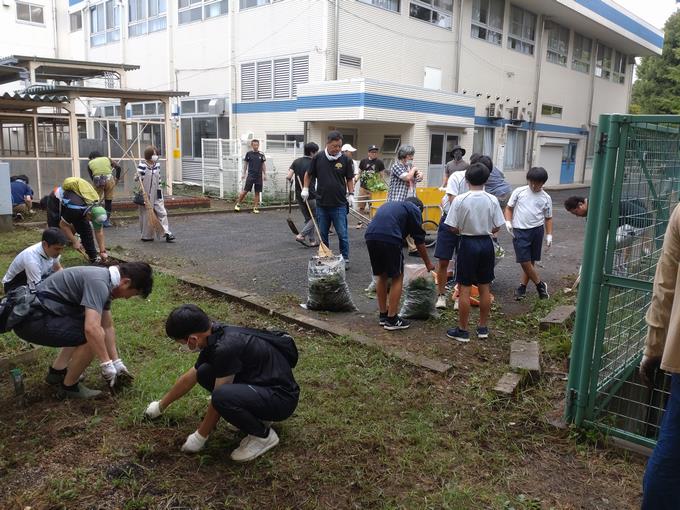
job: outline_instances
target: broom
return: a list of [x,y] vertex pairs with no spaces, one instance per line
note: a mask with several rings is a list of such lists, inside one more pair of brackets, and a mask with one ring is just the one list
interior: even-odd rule
[[141,178],[139,182],[140,186],[140,190],[144,201],[144,206],[146,210],[149,221],[154,231],[159,238],[165,234],[165,231],[157,216],[156,215],[148,196],[143,187]]
[[[307,200],[304,201],[307,207],[315,228],[319,241],[319,247],[318,256],[321,258],[331,258],[334,256],[332,252],[328,246],[324,244],[316,221],[314,215],[311,210],[311,208]],[[302,189],[304,187],[299,177],[297,177],[299,183]]]

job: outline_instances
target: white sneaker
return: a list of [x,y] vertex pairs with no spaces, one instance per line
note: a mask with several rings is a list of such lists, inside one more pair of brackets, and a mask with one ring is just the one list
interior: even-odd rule
[[269,428],[269,435],[265,438],[261,438],[256,436],[250,435],[247,436],[241,441],[240,446],[231,453],[231,459],[237,462],[245,462],[253,460],[279,444],[279,438],[273,428]]
[[444,294],[440,294],[437,299],[436,304],[436,308],[439,309],[446,309],[446,297]]

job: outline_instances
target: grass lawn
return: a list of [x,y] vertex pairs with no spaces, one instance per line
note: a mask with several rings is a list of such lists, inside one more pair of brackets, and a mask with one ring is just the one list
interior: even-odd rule
[[[25,367],[28,406],[19,408],[5,374],[0,389],[0,508],[210,509],[215,508],[465,509],[638,508],[643,459],[605,446],[601,436],[557,429],[546,423],[544,416],[560,402],[565,384],[560,373],[548,374],[510,401],[498,397],[491,391],[506,362],[476,359],[469,369],[459,365],[445,376],[430,373],[344,339],[327,337],[293,327],[189,287],[168,276],[156,274],[154,291],[148,299],[114,300],[113,315],[123,359],[136,377],[133,387],[100,401],[58,401],[42,380],[54,351],[40,348],[39,362]],[[147,403],[160,397],[173,381],[194,362],[196,355],[182,353],[164,334],[164,319],[173,307],[184,302],[196,302],[215,318],[247,326],[285,328],[294,335],[301,354],[295,373],[302,390],[299,408],[290,419],[275,426],[282,444],[253,463],[238,466],[227,457],[243,436],[222,421],[201,454],[187,455],[178,451],[187,435],[195,430],[207,404],[207,393],[198,387],[167,410],[162,419],[152,423],[141,419]],[[37,230],[0,235],[0,271],[4,272],[15,252],[40,238]],[[568,351],[568,331],[541,334],[545,365],[562,366]],[[533,314],[495,325],[519,338],[537,336],[537,319],[551,304],[538,301]],[[0,336],[0,358],[23,349],[23,343],[9,335]],[[87,372],[87,385],[101,387],[99,372],[93,365]],[[71,265],[81,262],[69,252],[64,261]]]

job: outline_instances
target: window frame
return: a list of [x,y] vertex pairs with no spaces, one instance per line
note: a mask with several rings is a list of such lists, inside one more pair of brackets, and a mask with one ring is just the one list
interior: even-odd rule
[[[481,40],[497,46],[502,46],[503,44],[505,17],[505,0],[473,0],[471,22],[471,37],[475,39]],[[500,23],[500,27],[493,26],[489,24],[490,19],[491,7],[493,3],[502,5]],[[486,2],[487,22],[475,19],[475,4],[479,2],[480,6],[479,12],[482,13],[481,2]],[[499,37],[498,42],[491,40],[487,37],[479,37],[479,30],[484,30],[488,36],[489,33],[495,34]],[[475,34],[475,29],[477,29],[477,34]]]
[[[193,2],[189,1],[189,5],[180,8],[180,0],[177,0],[178,14],[178,26],[182,26],[190,24],[204,21],[219,17],[228,15],[229,0],[197,0]],[[194,11],[195,10],[200,10],[201,16],[199,19],[191,19],[187,21],[181,21],[181,15],[188,12]],[[208,8],[219,4],[224,4],[224,12],[221,12],[223,7],[220,7],[220,13],[212,16],[207,16]]]
[[[108,44],[120,41],[121,34],[120,7],[115,0],[104,0],[95,4],[89,6],[88,14],[89,14],[90,31],[89,38],[90,47],[102,46]],[[101,11],[103,28],[96,31],[93,28],[93,13],[99,23],[99,11]],[[112,7],[111,14],[114,18],[109,29],[109,3]],[[95,40],[102,41],[95,44]]]
[[[614,54],[614,49],[598,42],[595,59],[595,76],[605,80],[611,80],[613,68]],[[606,50],[610,51],[608,56],[609,66],[606,65],[607,59],[606,54]],[[602,57],[600,60],[600,51],[602,49]]]
[[[304,133],[282,132],[274,131],[276,132],[267,132],[265,135],[265,150],[268,152],[282,152],[291,153],[295,152],[295,144],[297,144],[297,150],[299,151],[303,149],[304,143]],[[283,140],[275,140],[270,137],[283,137]],[[274,146],[272,147],[272,142]]]
[[[546,47],[546,61],[567,68],[569,60],[569,50],[571,35],[571,30],[567,27],[553,22],[553,26],[548,31],[548,37]],[[566,40],[564,47],[565,52],[563,53],[557,48],[553,49],[550,45],[553,34],[560,34],[564,31],[566,31]],[[558,46],[561,41],[558,37]],[[553,54],[557,57],[550,58]],[[563,58],[564,62],[559,61]]]
[[253,0],[258,2],[254,5],[245,5],[243,4],[249,1],[249,0],[239,0],[239,11],[251,9],[261,7],[282,1],[282,0]]
[[[453,1],[451,1],[451,12],[444,10],[446,9],[439,8],[434,5],[436,2],[447,1],[445,0],[429,0],[430,4],[427,0],[409,0],[409,18],[427,23],[435,27],[447,30],[453,30]],[[431,16],[429,21],[413,15],[412,10],[412,5],[422,9],[430,11]],[[449,26],[442,26],[432,21],[432,16],[436,14],[448,16],[449,20]]]
[[[510,13],[509,26],[507,40],[507,48],[519,53],[533,57],[535,53],[536,37],[536,29],[538,16],[530,10],[511,4],[510,5]],[[512,33],[513,25],[513,10],[520,11],[522,17],[520,35],[516,35]],[[531,29],[533,33],[533,38],[531,39],[525,37],[523,32],[527,29],[526,22],[527,16],[533,16],[533,25]],[[511,46],[512,42],[517,42],[520,46],[526,46],[532,49],[530,52],[526,52]]]
[[612,71],[611,78],[614,83],[621,84],[625,84],[627,74],[628,60],[628,55],[622,53],[618,51],[614,51],[613,55],[612,64]]
[[[593,54],[593,39],[587,37],[574,31],[572,55],[572,63],[571,68],[576,71],[590,74],[590,71]],[[583,53],[584,51],[582,46],[577,47],[577,39],[583,41],[589,41],[588,58],[587,60],[583,58]],[[578,68],[579,65],[585,67],[585,70]],[[577,49],[578,51],[578,57],[577,54]]]
[[[521,151],[522,157],[522,161],[521,165],[517,166],[510,166],[505,159],[509,153],[507,149],[509,144],[510,136],[506,136],[506,147],[504,159],[503,164],[504,162],[503,168],[509,170],[522,170],[525,168],[527,159],[527,152],[528,130],[524,129],[514,128],[508,128],[508,135],[512,132],[517,134],[524,133],[523,138],[523,150]],[[515,165],[516,159],[512,164]],[[514,151],[517,153],[519,151]]]
[[[167,0],[128,0],[128,18],[127,22],[128,36],[130,38],[138,37],[152,33],[162,31],[167,29]],[[142,5],[141,16],[135,19],[131,19],[133,14],[133,6],[137,7]],[[157,14],[150,15],[152,4],[156,4]],[[136,29],[138,26],[142,29],[137,33]],[[163,4],[165,10],[160,10]],[[157,26],[154,22],[158,22]]]
[[[397,14],[401,14],[401,0],[356,0],[363,4],[371,6],[389,12]],[[380,4],[387,4],[389,3],[396,3],[397,10],[395,10]]]
[[558,119],[562,119],[563,113],[563,106],[555,105],[547,103],[543,103],[541,106],[541,116],[546,117]]
[[[83,29],[83,21],[82,10],[77,11],[69,13],[69,29],[70,29],[69,33],[74,33],[79,31]],[[76,23],[77,26],[74,30],[74,26],[73,19],[79,19],[79,23]],[[76,17],[78,18],[73,18]]]
[[[16,10],[15,8],[16,20],[18,22],[28,24],[36,26],[45,26],[44,15],[45,7],[42,5],[29,2],[21,1],[16,1]],[[19,17],[19,5],[28,7],[28,19],[24,19]],[[33,11],[34,7],[36,9],[40,9],[40,13],[41,21],[33,21]]]

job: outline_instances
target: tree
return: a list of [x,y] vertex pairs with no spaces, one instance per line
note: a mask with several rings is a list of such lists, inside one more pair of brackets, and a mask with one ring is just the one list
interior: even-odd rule
[[664,42],[661,56],[651,56],[643,57],[637,71],[637,79],[633,86],[631,112],[651,114],[680,114],[680,10],[669,17],[664,26]]

